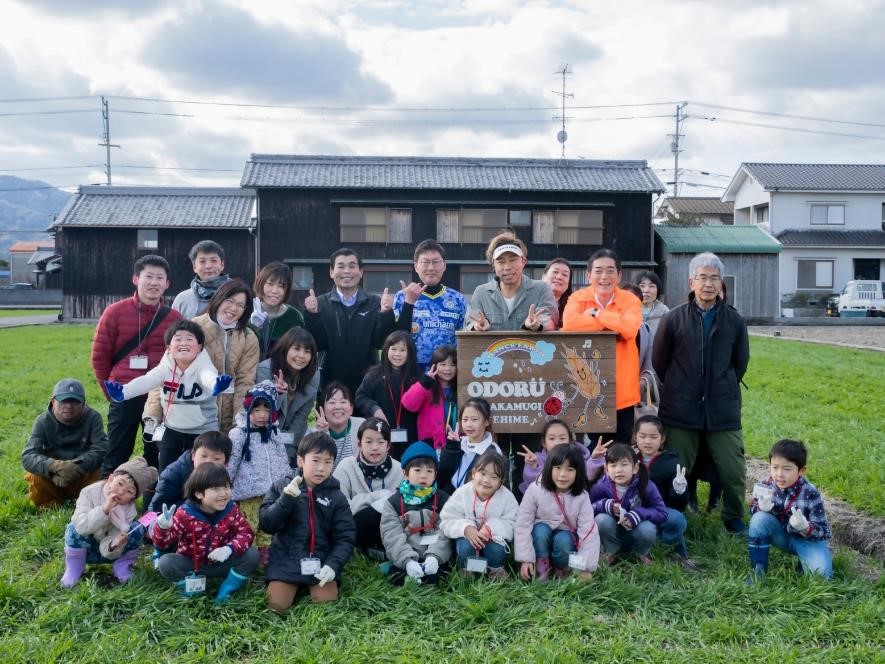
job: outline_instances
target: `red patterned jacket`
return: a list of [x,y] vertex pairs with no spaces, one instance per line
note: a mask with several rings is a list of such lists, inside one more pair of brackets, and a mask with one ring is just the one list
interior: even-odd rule
[[156,526],[152,529],[152,537],[156,548],[167,549],[177,545],[176,552],[198,562],[202,565],[206,564],[208,554],[217,547],[230,546],[234,555],[241,555],[248,549],[254,539],[253,530],[236,504],[232,501],[221,511],[210,514],[205,513],[189,501],[178,509],[174,515],[171,528],[163,529]]

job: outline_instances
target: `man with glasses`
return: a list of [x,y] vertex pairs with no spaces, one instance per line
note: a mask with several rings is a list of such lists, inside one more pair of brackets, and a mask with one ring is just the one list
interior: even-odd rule
[[412,305],[412,319],[411,332],[416,345],[419,364],[423,372],[427,370],[433,351],[442,345],[456,345],[456,331],[463,327],[467,308],[465,298],[461,293],[442,284],[442,279],[446,268],[445,251],[439,243],[431,238],[419,243],[414,253],[414,267],[420,283],[401,284],[402,288],[395,296],[394,309],[397,318],[401,317],[405,305]]
[[741,420],[741,401],[740,384],[749,363],[749,346],[746,324],[738,312],[721,298],[723,263],[715,254],[707,252],[694,256],[689,266],[689,285],[691,292],[687,303],[673,309],[664,316],[655,335],[653,354],[654,368],[663,383],[659,414],[667,430],[667,447],[680,456],[689,475],[696,460],[700,441],[704,438],[723,485],[722,520],[727,531],[740,534],[744,531],[745,464]]
[[36,507],[52,507],[64,500],[76,499],[82,488],[98,480],[101,466],[107,450],[107,438],[100,413],[85,405],[85,391],[81,381],[66,377],[55,385],[48,408],[36,418],[30,436],[21,456],[21,461],[29,488],[28,497]]

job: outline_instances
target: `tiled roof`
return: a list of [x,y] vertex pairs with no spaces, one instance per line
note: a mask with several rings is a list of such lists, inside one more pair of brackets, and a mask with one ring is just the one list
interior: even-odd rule
[[645,161],[621,161],[415,157],[369,157],[278,155],[253,154],[245,166],[240,186],[254,188],[404,189],[540,191],[580,192],[661,192],[666,189]]
[[719,215],[733,215],[734,208],[732,203],[722,202],[719,198],[701,197],[670,197],[663,202],[665,206],[669,205],[670,209],[676,214],[696,214]]
[[860,230],[816,229],[789,229],[778,233],[775,237],[785,246],[841,246],[879,248],[885,248],[885,230]]
[[55,257],[60,255],[54,250],[38,250],[34,252],[28,260],[26,264],[31,265],[39,263],[39,262],[48,260]]
[[53,227],[133,227],[156,228],[239,228],[250,229],[256,227],[253,213],[255,198],[254,192],[235,188],[190,188],[103,186],[82,186],[54,222]]
[[765,190],[834,191],[885,191],[885,164],[799,164],[750,162],[741,165]]
[[754,225],[716,226],[680,226],[661,224],[654,224],[654,232],[663,242],[667,251],[671,253],[698,253],[708,251],[724,254],[732,254],[749,253],[753,254],[768,253],[779,253],[780,245],[771,235]]
[[18,241],[9,247],[9,252],[18,253],[32,253],[41,249],[53,249],[55,245],[54,239],[50,239],[37,241]]

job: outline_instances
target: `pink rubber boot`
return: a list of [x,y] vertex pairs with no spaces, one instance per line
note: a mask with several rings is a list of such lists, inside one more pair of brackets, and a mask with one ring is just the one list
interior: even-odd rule
[[81,548],[65,547],[65,572],[60,581],[62,588],[72,588],[81,578],[85,570],[87,553],[87,549]]
[[140,552],[138,548],[124,552],[120,558],[114,561],[112,565],[115,578],[122,583],[126,583],[131,577],[133,573],[132,570]]

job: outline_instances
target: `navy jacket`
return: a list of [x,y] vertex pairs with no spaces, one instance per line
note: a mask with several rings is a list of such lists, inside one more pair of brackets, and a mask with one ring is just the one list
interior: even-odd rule
[[683,512],[687,506],[688,492],[687,488],[682,494],[677,494],[674,490],[672,484],[676,474],[676,466],[681,463],[680,457],[675,452],[668,450],[664,450],[652,460],[648,467],[650,480],[657,488],[666,506]]
[[187,450],[177,459],[163,470],[156,486],[154,496],[149,506],[149,511],[160,512],[163,504],[169,506],[182,504],[185,500],[184,491],[184,485],[194,468],[190,450]]

